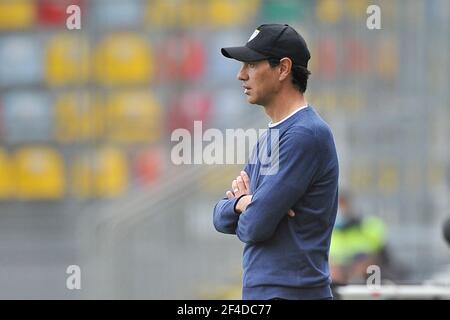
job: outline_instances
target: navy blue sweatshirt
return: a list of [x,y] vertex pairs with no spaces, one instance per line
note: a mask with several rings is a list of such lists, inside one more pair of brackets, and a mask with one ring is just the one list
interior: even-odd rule
[[[224,198],[215,205],[213,218],[214,226],[219,232],[236,235],[245,245],[243,256],[243,299],[269,299],[273,298],[296,299],[322,299],[331,297],[328,257],[331,235],[337,211],[338,191],[338,160],[333,137],[330,128],[310,105],[274,127],[270,127],[265,134],[261,136],[244,170],[249,176],[252,201],[241,215],[233,211],[237,200]],[[278,167],[272,172],[263,168],[264,161],[258,155],[259,148],[269,140],[274,130],[278,130],[279,142]],[[295,217],[288,216],[289,209],[293,209],[296,213]]]

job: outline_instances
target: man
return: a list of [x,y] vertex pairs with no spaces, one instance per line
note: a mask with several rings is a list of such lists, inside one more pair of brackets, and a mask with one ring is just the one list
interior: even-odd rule
[[[306,68],[311,55],[303,38],[289,25],[267,24],[257,28],[244,47],[222,48],[222,55],[243,62],[237,77],[243,84],[248,103],[262,105],[271,120],[267,134],[260,138],[251,158],[240,175],[232,183],[232,190],[226,192],[226,196],[215,205],[213,219],[215,228],[222,233],[235,234],[245,245],[243,257],[243,299],[331,299],[328,257],[331,234],[336,216],[338,196],[338,161],[332,134],[328,126],[304,98],[309,72]],[[267,170],[259,158],[255,160],[260,148],[272,133],[278,133],[278,157],[275,170]]]

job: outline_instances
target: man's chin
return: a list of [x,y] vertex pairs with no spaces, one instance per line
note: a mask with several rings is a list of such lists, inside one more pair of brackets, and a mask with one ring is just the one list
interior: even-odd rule
[[250,96],[247,96],[247,102],[251,104],[258,104],[257,101]]
[[247,99],[248,103],[256,106],[264,106],[262,104],[257,102],[258,101],[252,101],[249,99]]

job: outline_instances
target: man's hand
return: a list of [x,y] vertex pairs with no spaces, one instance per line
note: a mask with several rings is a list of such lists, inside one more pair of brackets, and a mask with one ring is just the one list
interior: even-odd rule
[[231,186],[232,190],[226,191],[226,195],[229,199],[233,199],[241,197],[236,206],[236,211],[241,214],[246,208],[251,201],[252,197],[250,189],[250,179],[245,171],[241,171],[239,176],[233,181]]
[[239,176],[234,180],[233,181],[231,187],[232,187],[232,191],[230,191],[230,190],[226,192],[226,196],[230,199],[238,198],[242,195],[248,195],[251,193],[250,188],[250,180],[246,172],[245,171],[241,171]]
[[245,211],[247,207],[251,202],[252,198],[252,195],[246,195],[239,199],[239,200],[236,205],[236,209],[237,213],[241,213]]
[[[246,196],[242,197],[236,205],[236,210],[241,214],[251,202],[252,197],[250,187],[250,179],[245,171],[241,171],[239,176],[233,181],[231,186],[233,191],[229,190],[225,193],[228,199],[234,199],[239,197],[244,194]],[[288,217],[295,217],[295,213],[291,208],[288,212]]]

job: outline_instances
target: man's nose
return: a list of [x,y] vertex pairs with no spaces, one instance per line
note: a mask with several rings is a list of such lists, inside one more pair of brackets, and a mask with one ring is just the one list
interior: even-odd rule
[[245,68],[246,67],[242,66],[239,71],[237,75],[237,79],[241,81],[244,81],[248,80],[248,76],[246,72],[245,73]]

